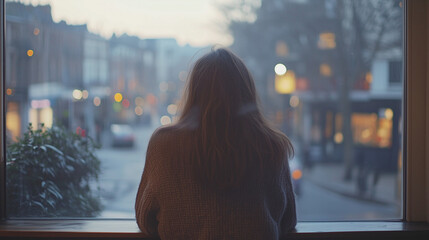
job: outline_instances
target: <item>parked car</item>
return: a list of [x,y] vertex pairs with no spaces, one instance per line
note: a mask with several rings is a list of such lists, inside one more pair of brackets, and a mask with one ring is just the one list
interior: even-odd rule
[[301,194],[301,181],[303,173],[302,169],[302,165],[296,157],[289,161],[289,163],[292,181],[292,186],[293,184],[295,194],[298,196]]
[[113,124],[110,126],[112,147],[133,147],[135,142],[135,137],[131,127],[129,125],[123,124]]

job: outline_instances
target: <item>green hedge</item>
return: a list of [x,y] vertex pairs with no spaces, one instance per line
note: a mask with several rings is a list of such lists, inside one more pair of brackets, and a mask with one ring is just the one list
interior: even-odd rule
[[94,154],[95,150],[100,147],[90,138],[80,136],[61,127],[44,128],[42,124],[41,129],[33,130],[31,124],[28,129],[18,141],[7,146],[6,180],[7,192],[7,211],[9,217],[90,217],[97,216],[101,210],[101,204],[94,187],[98,188],[98,176],[100,172],[100,161]]

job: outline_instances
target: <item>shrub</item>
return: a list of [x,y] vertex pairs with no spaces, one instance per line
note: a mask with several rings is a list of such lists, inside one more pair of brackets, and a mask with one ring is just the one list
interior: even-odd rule
[[100,200],[92,189],[97,182],[100,171],[100,161],[94,154],[94,150],[100,147],[90,138],[80,136],[61,127],[44,128],[43,124],[41,129],[33,130],[30,123],[28,129],[18,141],[9,145],[6,154],[7,194],[8,216],[13,217],[89,217],[98,215],[101,210]]

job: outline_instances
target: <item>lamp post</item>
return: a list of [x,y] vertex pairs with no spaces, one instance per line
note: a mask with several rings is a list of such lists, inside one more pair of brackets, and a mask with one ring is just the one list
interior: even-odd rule
[[[275,65],[274,69],[275,73],[275,91],[279,94],[281,94],[285,96],[283,101],[284,107],[283,106],[284,116],[288,118],[290,95],[295,91],[296,87],[296,81],[295,74],[292,70],[288,70],[284,64],[279,63]],[[289,130],[287,121],[286,123],[285,121],[283,124],[284,131],[287,132]]]

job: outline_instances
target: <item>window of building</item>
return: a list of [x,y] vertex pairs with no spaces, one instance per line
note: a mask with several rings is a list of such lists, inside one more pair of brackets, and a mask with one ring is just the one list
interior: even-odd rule
[[[403,84],[403,1],[389,0],[382,2],[367,0],[337,1],[322,0],[292,1],[271,1],[237,1],[132,1],[106,1],[112,5],[101,12],[99,1],[88,2],[83,10],[81,1],[30,0],[26,1],[6,1],[5,75],[6,167],[8,203],[8,217],[64,217],[133,218],[135,193],[143,170],[148,139],[157,127],[175,122],[180,111],[180,95],[193,61],[215,44],[229,47],[244,59],[254,76],[265,115],[292,139],[296,152],[293,167],[303,173],[293,179],[297,197],[299,221],[365,220],[381,220],[402,219],[402,143],[403,89],[390,89],[389,83]],[[73,189],[63,182],[67,174],[76,176]],[[69,148],[63,149],[52,140],[59,134]],[[72,151],[75,145],[88,147],[79,154]],[[78,204],[72,209],[60,204],[67,201]]]
[[389,62],[389,83],[396,84],[401,84],[402,80],[401,79],[403,75],[402,73],[403,71],[403,65],[402,61],[401,61],[394,60]]

